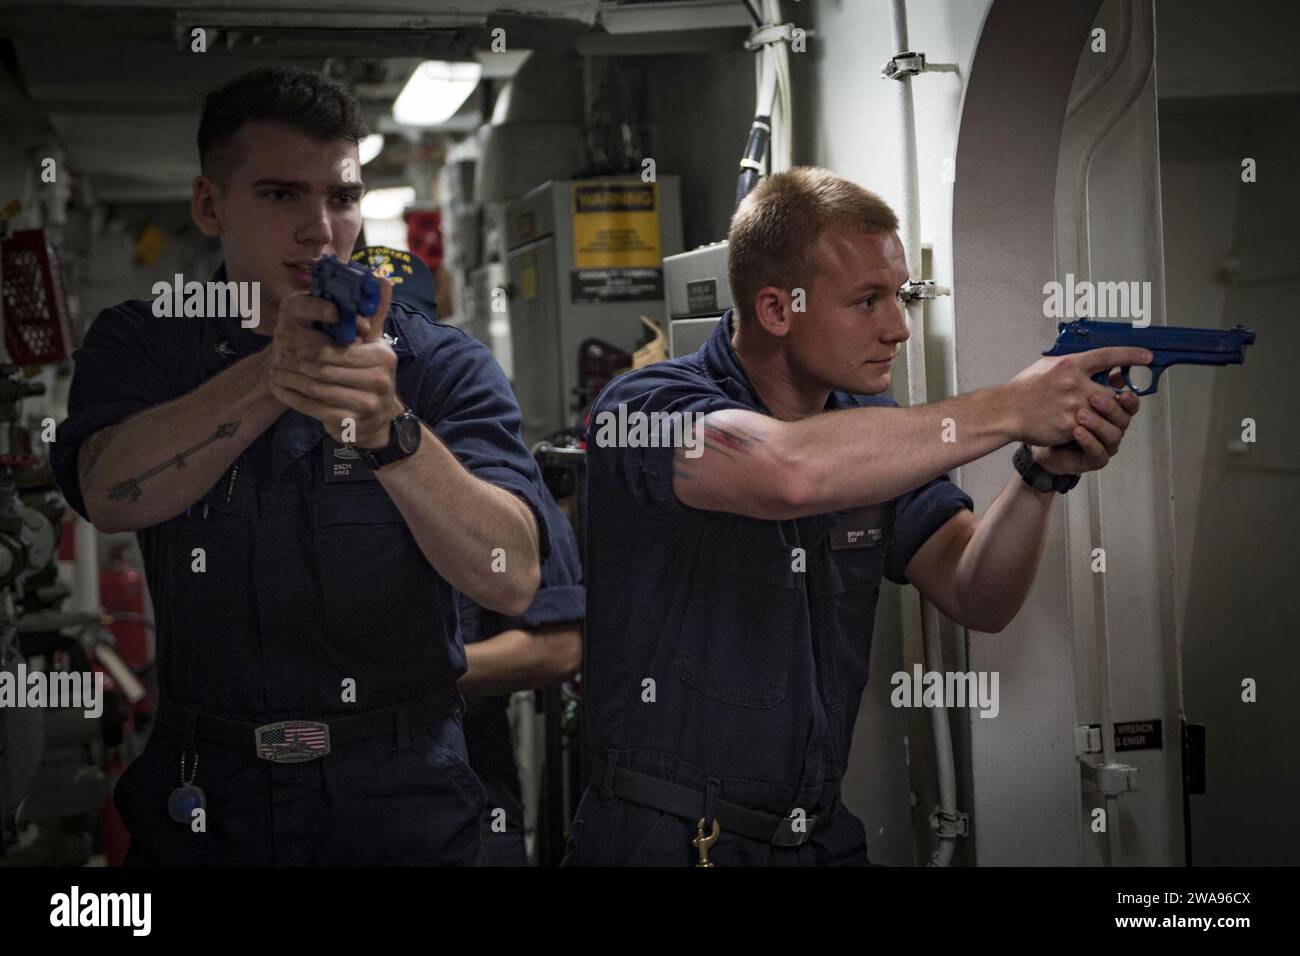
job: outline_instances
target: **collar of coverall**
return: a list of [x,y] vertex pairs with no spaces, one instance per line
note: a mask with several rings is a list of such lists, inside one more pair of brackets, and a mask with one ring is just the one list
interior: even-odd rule
[[[771,412],[765,405],[740,363],[731,341],[733,333],[733,310],[728,309],[717,323],[702,349],[703,365],[708,375],[720,384],[730,397],[770,416]],[[859,403],[845,393],[833,390],[829,393],[825,410],[858,407]]]

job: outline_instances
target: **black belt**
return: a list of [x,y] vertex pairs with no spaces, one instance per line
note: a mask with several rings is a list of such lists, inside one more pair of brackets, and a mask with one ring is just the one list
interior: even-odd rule
[[[824,824],[834,814],[836,799],[824,814],[782,817],[731,803],[720,798],[715,801],[714,816],[722,830],[776,846],[799,846],[806,842],[817,828],[819,820]],[[701,819],[706,799],[704,791],[624,768],[615,767],[610,789],[613,795],[645,807],[676,816],[695,823]],[[607,766],[604,758],[595,758],[592,769],[592,786],[598,792],[603,792]]]
[[325,756],[335,748],[390,734],[395,740],[405,735],[410,729],[434,722],[452,714],[461,704],[460,694],[453,690],[443,690],[419,700],[353,715],[333,717],[328,721],[286,720],[261,725],[214,716],[164,700],[156,710],[156,723],[186,736],[186,748],[197,739],[240,750],[252,748],[258,757],[277,763],[297,763]]

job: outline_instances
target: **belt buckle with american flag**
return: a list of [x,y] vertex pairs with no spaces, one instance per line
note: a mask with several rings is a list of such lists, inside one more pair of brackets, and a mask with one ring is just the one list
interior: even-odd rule
[[295,763],[313,760],[325,756],[330,752],[328,724],[311,721],[292,720],[273,723],[256,728],[254,732],[256,751],[259,758],[278,763]]

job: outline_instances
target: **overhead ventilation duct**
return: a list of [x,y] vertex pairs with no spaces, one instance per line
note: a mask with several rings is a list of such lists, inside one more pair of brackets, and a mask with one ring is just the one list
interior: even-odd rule
[[476,169],[475,194],[478,202],[498,202],[517,197],[544,181],[569,178],[583,165],[584,137],[582,109],[581,66],[577,56],[535,53],[527,59],[497,99],[491,123],[479,128],[480,161]]

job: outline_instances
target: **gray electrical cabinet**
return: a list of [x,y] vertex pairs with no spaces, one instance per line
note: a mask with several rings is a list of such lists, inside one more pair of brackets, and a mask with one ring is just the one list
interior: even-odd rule
[[662,323],[664,309],[663,257],[681,251],[680,180],[675,176],[660,176],[657,182],[645,183],[639,177],[549,181],[511,203],[505,212],[513,380],[523,417],[523,437],[530,444],[573,422],[578,378],[579,346],[592,337],[632,353],[644,333],[640,315]]
[[670,358],[674,358],[697,351],[712,333],[721,315],[732,306],[728,275],[728,241],[724,240],[664,259],[664,270]]

